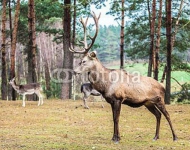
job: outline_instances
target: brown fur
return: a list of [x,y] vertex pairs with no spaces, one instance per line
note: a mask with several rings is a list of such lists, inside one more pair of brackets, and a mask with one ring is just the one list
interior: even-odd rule
[[121,107],[121,103],[122,104],[128,105],[132,107],[139,107],[143,105],[156,117],[157,121],[156,129],[156,133],[154,139],[156,141],[159,137],[159,131],[160,127],[161,113],[163,113],[167,120],[169,124],[172,131],[173,140],[177,140],[177,137],[175,133],[171,122],[170,117],[165,107],[164,100],[165,89],[159,82],[150,77],[138,76],[132,75],[122,70],[108,69],[103,66],[97,58],[95,52],[91,52],[86,54],[83,59],[79,65],[74,71],[76,73],[88,72],[88,78],[93,88],[100,92],[107,102],[111,104],[113,114],[114,128],[114,132],[112,140],[116,142],[120,141],[119,126],[119,119]]

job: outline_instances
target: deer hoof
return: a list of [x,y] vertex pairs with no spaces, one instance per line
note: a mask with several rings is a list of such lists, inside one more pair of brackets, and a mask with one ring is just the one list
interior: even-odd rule
[[176,135],[173,139],[173,141],[177,141],[178,139]]
[[112,142],[113,140],[115,144],[118,144],[120,140],[120,137],[118,135],[114,135],[112,139]]
[[155,136],[153,139],[153,141],[157,141],[155,140],[159,139],[159,136]]

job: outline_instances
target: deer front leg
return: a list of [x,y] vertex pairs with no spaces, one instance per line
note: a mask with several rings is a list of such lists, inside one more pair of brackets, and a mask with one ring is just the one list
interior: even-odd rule
[[22,106],[25,107],[25,93],[23,96],[23,102]]
[[85,95],[83,98],[84,106],[85,109],[89,109],[89,106],[87,105],[86,100],[88,96]]
[[41,104],[41,98],[42,97],[38,96],[39,97],[38,106],[42,105]]
[[111,104],[113,115],[114,128],[114,132],[112,140],[116,143],[118,143],[120,139],[119,126],[119,120],[121,108],[121,101],[117,100],[114,100],[112,104],[111,102]]

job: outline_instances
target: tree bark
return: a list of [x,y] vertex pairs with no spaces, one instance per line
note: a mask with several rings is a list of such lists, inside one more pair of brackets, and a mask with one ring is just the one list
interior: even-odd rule
[[167,70],[167,65],[165,65],[162,77],[161,79],[161,83],[163,83],[164,82]]
[[47,58],[49,58],[48,56],[48,52],[44,50],[48,50],[49,50],[49,46],[48,48],[46,42],[45,38],[45,34],[42,34],[42,37],[40,37],[41,50],[43,50],[41,53],[43,53],[42,56],[43,56],[44,64],[45,80],[46,86],[46,90],[48,91],[46,95],[47,95],[47,97],[48,99],[51,95],[51,87],[50,82],[51,80],[49,68],[51,68],[48,66],[50,66],[48,62],[51,61]]
[[[12,11],[11,4],[11,0],[8,1],[9,5],[9,23],[10,35],[11,45],[12,43]],[[9,83],[8,86],[8,99],[11,100],[12,99],[13,89],[11,85]],[[10,65],[6,65],[8,66],[9,80],[8,81],[12,80],[11,79],[11,75],[9,74],[11,74],[11,70]],[[11,60],[11,56],[10,55],[8,59]]]
[[150,23],[150,50],[149,59],[148,72],[148,76],[151,77],[152,75],[152,66],[154,66],[154,55],[155,57],[154,50],[154,41],[155,27],[156,11],[156,0],[153,0],[152,5],[152,17],[149,19],[151,20]]
[[154,79],[157,80],[158,80],[159,66],[159,58],[160,44],[160,33],[162,21],[162,0],[160,0],[159,12],[158,17],[158,24],[156,42],[155,57],[154,72]]
[[[12,14],[11,4],[11,0],[9,0],[9,27],[12,34]],[[12,44],[12,35],[11,33],[10,36],[11,42]]]
[[123,0],[120,2],[122,3],[121,10],[121,24],[120,39],[120,69],[124,69],[124,5],[125,1]]
[[2,60],[2,71],[1,78],[2,76],[1,84],[2,82],[1,87],[1,95],[2,100],[6,100],[7,98],[7,75],[6,70],[7,72],[6,67],[6,0],[3,0],[3,4],[2,17],[2,42],[1,46]]
[[172,29],[172,24],[171,9],[171,0],[166,0],[166,28],[167,44],[167,65],[166,80],[166,87],[165,98],[165,102],[166,104],[170,104],[170,100],[171,88],[171,60],[172,44],[172,35],[171,31]]
[[49,71],[49,66],[48,65],[47,58],[44,59],[46,59],[45,62],[45,76],[46,88],[47,92],[48,90],[47,97],[48,99],[51,95],[50,90],[51,92],[51,88],[50,83],[51,79]]
[[[65,81],[64,82],[62,86],[61,97],[61,99],[70,99],[72,96],[72,74],[71,72],[73,69],[73,53],[69,51],[70,42],[71,34],[71,17],[70,10],[71,0],[64,0],[64,13],[63,28],[64,32],[63,37],[63,47],[64,53],[63,68],[65,72],[66,73],[63,73],[61,78]],[[67,69],[71,71],[65,71],[67,70]]]
[[[72,37],[72,41],[73,49],[75,46],[75,42],[76,38],[75,34],[76,36],[76,6],[77,8],[76,4],[76,0],[74,0],[73,6],[74,6],[73,21],[73,26]],[[73,77],[72,84],[73,82],[72,87],[72,93],[74,101],[75,99],[75,95],[76,89],[75,91],[76,87],[76,82],[74,81],[76,81],[74,77],[73,75]],[[75,59],[73,55],[73,65],[75,65]]]
[[[11,51],[11,64],[10,75],[10,79],[14,78],[15,76],[15,53],[16,49],[17,35],[18,24],[20,9],[20,0],[17,0],[16,10],[15,13],[14,28],[12,35]],[[11,89],[12,95],[12,100],[16,100],[16,92],[13,88]]]
[[[175,28],[172,41],[172,51],[174,46],[176,35],[178,30],[179,18],[181,14],[184,2],[184,0],[181,0],[180,6],[178,14],[177,19],[175,26]],[[163,83],[165,79],[166,72],[166,68],[163,73],[161,83]],[[168,65],[165,65],[165,69],[167,66]]]
[[76,33],[75,35],[76,29],[76,0],[74,0],[74,7],[73,20],[73,29],[72,38],[72,42],[73,48],[75,43],[75,40],[76,36],[75,38]]
[[[37,82],[36,64],[36,39],[35,22],[35,1],[33,0],[29,0],[28,3],[28,31],[29,35],[28,50],[28,71],[27,82],[29,83],[33,83]],[[36,96],[30,96],[28,97],[31,101],[31,99],[36,100]]]

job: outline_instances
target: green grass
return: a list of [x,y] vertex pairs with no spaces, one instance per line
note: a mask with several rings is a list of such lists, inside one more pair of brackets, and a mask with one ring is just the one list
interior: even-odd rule
[[[84,150],[125,150],[129,149],[134,150],[151,150],[162,149],[166,150],[177,149],[183,150],[190,149],[190,129],[189,131],[190,121],[189,117],[190,111],[190,105],[169,105],[167,108],[170,114],[172,122],[179,139],[176,143],[172,141],[172,135],[166,119],[162,116],[160,135],[160,139],[156,141],[152,141],[154,134],[156,125],[154,116],[144,107],[134,109],[123,105],[120,118],[120,128],[121,140],[118,145],[111,141],[113,130],[112,112],[109,104],[105,102],[97,102],[93,104],[89,102],[90,109],[88,110],[78,106],[83,103],[81,100],[76,101],[70,100],[63,101],[59,100],[45,100],[44,105],[38,107],[36,102],[27,100],[25,108],[21,107],[22,103],[20,100],[16,101],[4,101],[0,100],[0,149],[5,150]],[[101,103],[103,103],[105,107],[101,108]]]
[[[179,82],[183,84],[183,83],[188,82],[189,84],[190,80],[190,73],[183,71],[173,71],[171,75],[172,75],[173,79],[174,78]],[[171,80],[174,82],[176,81]]]

